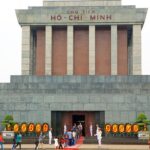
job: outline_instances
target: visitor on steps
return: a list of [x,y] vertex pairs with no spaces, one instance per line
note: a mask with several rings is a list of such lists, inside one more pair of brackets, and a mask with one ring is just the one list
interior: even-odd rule
[[16,140],[17,134],[15,134],[13,140],[12,150],[15,150]]
[[37,135],[35,138],[35,150],[38,150],[39,141],[39,137]]
[[61,136],[59,139],[59,149],[63,149],[64,147],[65,139]]
[[4,142],[1,132],[0,134],[0,140],[1,150],[4,150],[3,144]]
[[54,143],[55,149],[58,149],[59,147],[58,138],[56,137],[54,137]]
[[72,144],[72,138],[73,138],[71,130],[68,130],[67,134],[68,136],[68,141],[69,139],[68,145],[71,146]]
[[16,141],[15,150],[18,145],[20,150],[21,150],[22,137],[21,133],[19,132],[16,137]]

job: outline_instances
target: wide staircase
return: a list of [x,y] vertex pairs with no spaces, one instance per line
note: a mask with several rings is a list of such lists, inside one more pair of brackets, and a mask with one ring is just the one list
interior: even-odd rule
[[[147,140],[140,140],[136,137],[116,137],[110,136],[112,137],[102,137],[102,144],[133,144],[131,145],[138,144],[142,144],[140,145],[144,144],[147,144]],[[84,141],[82,142],[85,144],[96,144],[98,143],[96,137],[94,136],[92,137],[85,137]]]

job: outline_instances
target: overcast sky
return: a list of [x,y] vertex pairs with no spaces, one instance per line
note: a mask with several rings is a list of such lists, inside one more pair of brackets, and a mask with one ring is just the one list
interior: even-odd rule
[[[42,6],[42,0],[2,0],[0,6],[0,82],[9,82],[10,80],[10,75],[20,75],[21,73],[21,29],[17,21],[17,19],[15,13],[15,9],[23,9],[28,7],[29,6]],[[144,26],[142,32],[142,74],[145,75],[150,75],[150,48],[149,44],[150,40],[149,41],[150,31],[150,11],[148,11],[148,12]],[[150,8],[150,0],[122,0],[122,4],[125,5],[136,5],[136,7],[146,8]]]

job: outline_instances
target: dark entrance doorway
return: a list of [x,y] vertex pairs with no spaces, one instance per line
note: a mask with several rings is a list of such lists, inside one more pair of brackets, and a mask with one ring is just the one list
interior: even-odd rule
[[68,125],[67,126],[67,129],[72,129],[73,124],[76,123],[78,125],[81,121],[81,123],[83,127],[83,132],[82,134],[86,136],[90,136],[90,134],[89,127],[92,122],[93,126],[93,133],[96,133],[96,124],[99,124],[102,129],[105,122],[105,112],[103,111],[52,111],[51,114],[51,125],[53,129],[53,134],[54,136],[63,135],[64,133],[64,124]]
[[82,131],[82,135],[85,136],[85,115],[72,115],[72,125],[76,124],[77,126],[81,123],[83,128]]

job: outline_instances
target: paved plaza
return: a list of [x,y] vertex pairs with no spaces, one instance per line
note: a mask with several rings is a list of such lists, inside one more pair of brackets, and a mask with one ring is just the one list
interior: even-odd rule
[[[147,150],[149,149],[148,145],[103,145],[100,147],[96,144],[82,144],[77,148],[67,148],[67,150],[71,149],[70,150],[76,149],[75,150],[79,149],[77,150],[93,150],[97,149],[108,150]],[[34,144],[22,144],[22,150],[26,149],[31,150],[29,149],[33,150],[35,146]],[[54,150],[54,145],[44,144],[43,149],[48,150]],[[10,150],[12,146],[11,144],[5,144],[4,146],[5,150],[9,149]]]

